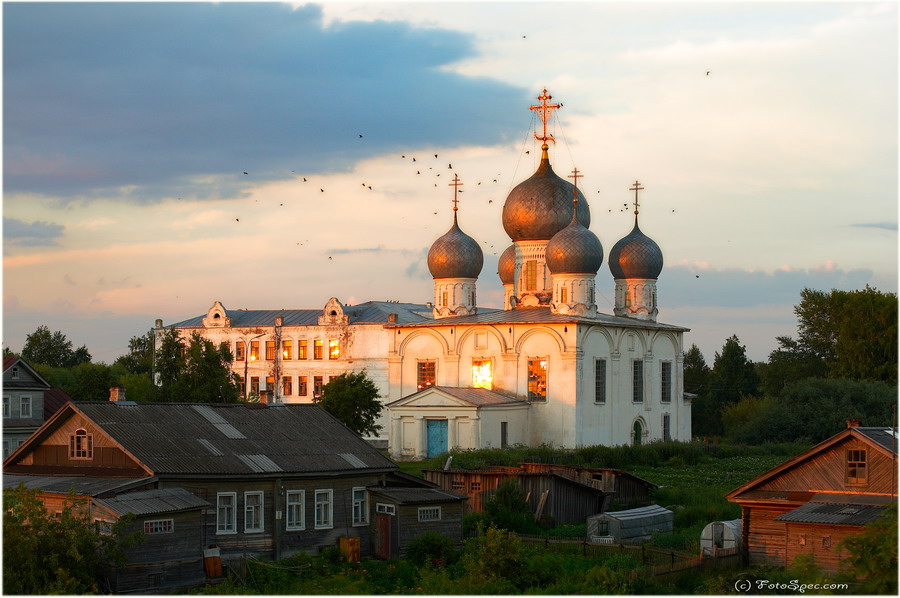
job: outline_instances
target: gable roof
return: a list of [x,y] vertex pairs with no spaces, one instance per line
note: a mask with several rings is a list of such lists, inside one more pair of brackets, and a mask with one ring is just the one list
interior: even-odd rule
[[317,405],[192,404],[114,402],[70,402],[4,461],[4,467],[14,465],[77,412],[83,415],[154,476],[250,476],[335,474],[392,471],[398,467],[379,451]]
[[4,387],[15,388],[15,387],[24,388],[33,388],[36,386],[42,388],[50,388],[51,384],[40,375],[33,367],[20,357],[15,355],[6,355],[3,361],[3,370],[4,374],[14,366],[21,367],[27,370],[30,376],[34,378],[36,382],[7,379],[5,375],[3,383]]
[[[864,427],[851,427],[840,432],[738,487],[725,495],[726,499],[733,502],[739,497],[744,498],[757,498],[753,489],[805,463],[818,455],[851,438],[857,439],[869,445],[889,457],[896,458],[897,454],[896,445],[892,445],[888,439],[897,433],[896,428]],[[787,496],[790,492],[778,492]]]
[[482,388],[439,386],[431,386],[418,391],[412,394],[387,404],[386,407],[397,406],[416,399],[427,393],[438,392],[477,407],[512,406],[527,406],[531,404],[526,401],[517,397]]

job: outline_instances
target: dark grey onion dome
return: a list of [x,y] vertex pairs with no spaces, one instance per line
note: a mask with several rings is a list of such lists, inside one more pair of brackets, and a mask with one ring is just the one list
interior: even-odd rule
[[630,278],[657,279],[663,267],[663,255],[658,245],[653,240],[642,233],[635,217],[635,224],[633,229],[628,235],[617,242],[612,249],[609,255],[609,267],[614,279],[626,279]]
[[[552,237],[547,246],[545,252],[546,263],[551,273],[556,274],[563,273],[596,274],[602,264],[603,258],[603,250],[602,245],[596,235],[586,228],[577,220],[573,217],[567,227]],[[579,205],[578,213],[582,212]]]
[[433,243],[429,251],[427,261],[429,269],[434,279],[447,278],[477,278],[483,268],[483,251],[475,240],[461,231],[457,223],[456,213],[454,212],[454,224],[448,232]]
[[[537,171],[528,179],[517,185],[509,194],[503,207],[502,218],[503,227],[513,241],[534,240],[548,240],[568,225],[572,218],[573,208],[572,201],[574,185],[556,175],[553,171],[545,151]],[[588,205],[582,192],[578,190],[578,221],[586,228],[590,226],[590,214]]]
[[514,284],[514,277],[516,253],[516,249],[515,244],[511,244],[501,255],[498,262],[498,274],[502,284]]

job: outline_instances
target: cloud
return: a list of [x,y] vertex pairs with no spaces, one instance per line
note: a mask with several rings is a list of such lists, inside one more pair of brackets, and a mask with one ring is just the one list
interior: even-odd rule
[[895,222],[876,222],[874,223],[864,223],[852,224],[853,227],[874,228],[886,230],[891,231],[898,231],[898,224]]
[[[4,7],[5,192],[55,194],[72,199],[120,195],[138,203],[166,197],[225,198],[238,196],[252,184],[290,178],[292,173],[348,171],[356,161],[388,150],[445,145],[496,143],[518,129],[521,119],[506,108],[525,102],[526,91],[485,78],[466,78],[445,68],[474,54],[474,36],[444,29],[417,29],[403,22],[347,22],[323,28],[321,7],[310,4],[295,8],[276,3],[23,3]],[[459,106],[470,105],[475,98],[480,107],[461,116]]]
[[6,244],[17,246],[59,246],[58,240],[62,235],[64,226],[42,221],[28,223],[18,219],[3,217],[3,237]]

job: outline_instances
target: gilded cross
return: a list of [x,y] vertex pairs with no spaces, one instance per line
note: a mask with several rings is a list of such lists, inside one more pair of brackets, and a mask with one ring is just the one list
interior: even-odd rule
[[583,176],[576,167],[572,172],[572,174],[567,178],[572,178],[574,181],[573,197],[573,201],[577,203],[577,182],[578,178],[583,178]]
[[453,210],[456,211],[458,210],[458,197],[459,187],[463,185],[460,180],[457,174],[455,174],[453,181],[447,185],[454,187],[454,199],[452,200],[454,204]]
[[644,189],[636,179],[633,186],[629,190],[635,191],[635,195],[634,204],[635,208],[634,212],[636,216],[639,212],[638,211],[639,206],[638,197],[638,192]]
[[554,137],[547,132],[547,125],[554,109],[562,108],[562,104],[550,104],[549,102],[552,98],[545,87],[542,93],[536,98],[542,102],[536,105],[531,105],[529,110],[537,110],[543,124],[543,136],[538,136],[535,132],[535,138],[544,142],[551,141],[555,142]]

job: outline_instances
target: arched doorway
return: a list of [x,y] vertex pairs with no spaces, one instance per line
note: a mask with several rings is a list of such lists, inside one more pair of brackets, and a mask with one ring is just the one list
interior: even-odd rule
[[640,446],[642,442],[643,432],[643,428],[642,424],[640,420],[635,420],[633,427],[632,438],[632,442],[633,446]]

